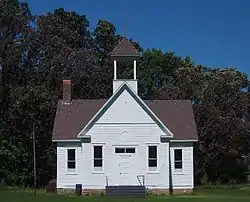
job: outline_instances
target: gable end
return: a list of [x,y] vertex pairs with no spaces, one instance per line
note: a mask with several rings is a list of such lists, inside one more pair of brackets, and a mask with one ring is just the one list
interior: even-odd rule
[[127,83],[124,83],[120,88],[104,105],[89,122],[78,135],[78,137],[82,137],[86,132],[90,130],[93,126],[102,116],[117,99],[125,90],[129,93],[132,97],[140,106],[150,117],[160,128],[163,132],[167,134],[169,138],[173,137],[173,134],[172,133],[159,119],[150,109],[133,91],[128,85]]

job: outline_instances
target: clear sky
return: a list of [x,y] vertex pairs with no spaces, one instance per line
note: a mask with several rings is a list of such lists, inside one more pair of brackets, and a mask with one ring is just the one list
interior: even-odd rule
[[250,0],[41,0],[22,0],[28,2],[31,9],[34,14],[42,14],[53,11],[56,8],[61,7],[68,11],[75,11],[81,14],[85,14],[90,22],[91,29],[94,28],[99,19],[107,20],[113,23],[116,27],[118,33],[123,34],[124,20],[124,5],[126,5],[127,20],[127,28],[126,35],[136,40],[141,44],[143,48],[157,48],[166,51],[174,52],[179,56],[191,56],[195,63],[205,65],[209,67],[221,68],[234,67],[248,74],[250,73],[250,65],[248,60],[250,59]]

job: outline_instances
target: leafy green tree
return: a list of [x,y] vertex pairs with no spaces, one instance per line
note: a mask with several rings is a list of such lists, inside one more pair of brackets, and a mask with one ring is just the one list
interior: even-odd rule
[[9,178],[4,180],[12,183],[16,182],[13,172],[18,169],[16,168],[11,169],[7,166],[17,161],[19,156],[23,153],[24,149],[19,147],[13,143],[13,138],[15,133],[12,133],[14,129],[15,125],[12,125],[9,112],[10,108],[11,92],[25,80],[25,74],[23,74],[22,63],[24,54],[27,50],[27,46],[25,42],[26,38],[29,33],[30,29],[30,23],[32,19],[27,4],[20,3],[16,0],[1,0],[0,3],[0,68],[1,82],[0,105],[0,144],[1,148],[0,155],[1,153],[0,174],[0,180],[7,176]]
[[[196,122],[198,127],[199,139],[196,150],[197,164],[197,172],[198,178],[204,181],[214,182],[219,181],[228,183],[231,180],[244,179],[246,166],[237,163],[242,160],[242,154],[247,152],[249,147],[249,134],[247,128],[247,124],[242,119],[247,107],[246,103],[247,99],[246,94],[240,90],[247,85],[247,77],[242,73],[234,69],[210,69],[200,66],[190,66],[177,69],[175,79],[172,85],[166,85],[157,93],[161,99],[169,99],[170,95],[174,99],[188,99],[192,100],[194,106]],[[241,170],[241,176],[233,175],[235,169]],[[227,161],[228,158],[235,159],[235,161]],[[228,170],[229,167],[233,170]]]
[[99,21],[96,27],[93,32],[93,36],[95,44],[96,52],[101,65],[102,66],[105,61],[108,57],[109,55],[112,51],[115,46],[118,42],[120,37],[117,37],[116,32],[115,26],[111,23],[107,21],[103,20],[99,20]]
[[8,110],[8,95],[9,91],[13,85],[19,85],[21,78],[21,74],[20,65],[22,61],[23,54],[26,49],[26,46],[24,42],[25,38],[29,31],[29,24],[31,19],[30,15],[29,10],[26,4],[21,4],[16,0],[1,0],[0,3],[0,58],[1,80],[1,90],[0,103],[2,114],[7,114],[3,110]]
[[[138,68],[139,86],[139,92],[143,98],[148,99],[159,99],[159,95],[158,93],[161,88],[168,86],[173,86],[175,77],[175,73],[178,68],[182,67],[184,60],[173,53],[165,53],[160,50],[153,49],[151,50],[146,50],[143,54]],[[172,99],[173,95],[169,95],[168,99]],[[160,92],[166,92],[165,88],[164,90]]]

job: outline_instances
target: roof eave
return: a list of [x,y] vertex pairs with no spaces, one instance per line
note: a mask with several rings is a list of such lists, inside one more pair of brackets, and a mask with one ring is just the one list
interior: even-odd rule
[[170,142],[198,142],[198,139],[171,139]]
[[140,58],[140,55],[124,55],[121,54],[117,55],[110,55],[111,60],[137,60],[137,62]]
[[52,142],[79,142],[82,140],[80,139],[52,139]]

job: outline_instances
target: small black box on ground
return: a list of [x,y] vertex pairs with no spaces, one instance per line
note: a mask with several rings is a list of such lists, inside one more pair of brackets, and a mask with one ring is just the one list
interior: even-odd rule
[[77,196],[81,196],[82,194],[82,184],[76,184],[75,193]]

